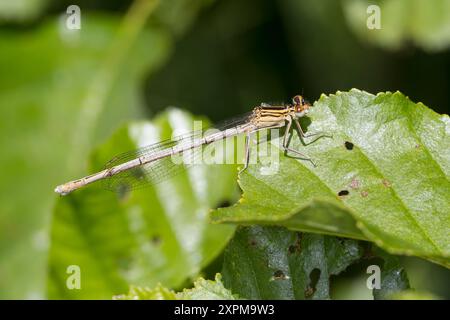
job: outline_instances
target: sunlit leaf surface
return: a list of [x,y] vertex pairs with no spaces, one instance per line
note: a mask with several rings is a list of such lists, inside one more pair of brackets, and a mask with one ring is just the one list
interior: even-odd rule
[[213,221],[246,224],[254,223],[282,225],[294,230],[323,233],[373,241],[379,246],[392,253],[415,255],[449,266],[450,262],[450,180],[450,121],[448,116],[437,114],[420,103],[416,104],[400,93],[381,93],[375,96],[358,90],[353,91],[327,96],[323,95],[315,104],[310,115],[311,124],[306,129],[311,133],[321,131],[331,134],[334,138],[323,138],[304,147],[294,135],[291,145],[316,161],[318,167],[313,167],[310,162],[280,155],[279,167],[276,174],[267,175],[260,165],[253,165],[240,176],[240,184],[244,194],[237,205],[213,211]]

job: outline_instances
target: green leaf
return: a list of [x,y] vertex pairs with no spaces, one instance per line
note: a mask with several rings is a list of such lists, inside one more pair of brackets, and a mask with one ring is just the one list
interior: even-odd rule
[[214,0],[166,0],[160,2],[155,13],[155,19],[167,29],[177,36],[179,36],[183,34],[195,20],[195,19],[202,9],[209,6],[215,2]]
[[439,300],[440,298],[428,292],[412,290],[406,290],[399,292],[395,293],[390,296],[390,299],[395,300]]
[[188,289],[184,289],[183,292],[178,293],[178,299],[185,300],[235,300],[238,298],[237,295],[233,295],[230,290],[226,289],[222,283],[222,279],[220,274],[216,274],[215,280],[213,281],[200,278],[194,282],[194,288]]
[[225,287],[242,297],[248,299],[330,299],[330,277],[344,271],[346,267],[360,258],[363,251],[359,245],[358,241],[318,235],[293,232],[280,227],[255,227],[240,227],[225,250],[224,263],[222,273],[224,280]]
[[[235,165],[196,165],[184,172],[151,187],[118,194],[101,189],[98,183],[59,199],[56,205],[52,224],[50,259],[50,298],[107,298],[126,290],[129,284],[139,286],[153,286],[160,282],[171,288],[180,286],[191,278],[196,276],[200,270],[220,253],[235,230],[232,226],[208,224],[208,211],[221,203],[235,199],[236,189],[235,183],[236,169]],[[173,130],[190,130],[194,117],[177,109],[170,109],[151,122],[132,123],[120,130],[92,155],[92,172],[100,170],[107,161],[120,151],[128,151],[153,142],[170,138]],[[82,290],[69,290],[65,285],[67,277],[66,271],[67,265],[77,265],[81,268]]]
[[146,287],[131,286],[128,293],[126,294],[113,296],[113,300],[177,300],[177,296],[175,292],[169,289],[164,287],[159,283],[155,288],[151,289]]
[[420,103],[416,104],[400,93],[381,93],[376,96],[354,89],[347,93],[339,92],[335,95],[323,96],[315,104],[309,115],[311,122],[306,131],[312,133],[322,131],[333,136],[333,138],[322,138],[306,146],[300,143],[296,135],[292,138],[291,147],[309,156],[318,164],[314,168],[308,161],[280,155],[276,174],[267,175],[260,164],[250,166],[240,177],[239,182],[244,194],[236,206],[216,210],[212,214],[212,221],[243,224],[261,224],[282,225],[294,230],[322,233],[372,241],[390,253],[415,255],[450,267],[450,197],[450,121],[448,116],[437,114]]
[[223,286],[220,274],[216,274],[215,280],[213,281],[200,278],[194,282],[194,287],[189,289],[185,289],[181,292],[177,293],[159,285],[154,289],[134,287],[131,287],[129,293],[125,295],[119,295],[112,298],[119,300],[236,300],[237,296],[233,294]]
[[[0,30],[0,69],[2,73],[0,80],[0,132],[2,151],[0,165],[3,169],[0,185],[0,199],[2,206],[0,225],[0,298],[44,298],[51,211],[56,197],[53,191],[55,185],[84,171],[87,154],[83,150],[91,150],[89,145],[76,149],[72,143],[74,136],[87,135],[89,144],[96,144],[106,138],[123,122],[142,113],[142,101],[137,90],[143,76],[160,65],[168,52],[168,38],[161,31],[145,30],[138,34],[135,40],[128,38],[125,58],[109,65],[108,74],[115,73],[116,77],[109,77],[110,86],[98,91],[93,88],[93,78],[97,79],[99,69],[116,48],[111,48],[112,43],[117,41],[116,34],[123,25],[118,17],[83,14],[82,30],[69,32],[60,20],[55,18],[25,30]],[[93,98],[96,110],[101,110],[98,119],[90,124],[96,129],[90,133],[80,131],[78,125],[81,119],[80,107],[88,97]]]
[[[450,47],[450,2],[446,0],[435,0],[431,1],[421,0],[402,0],[390,1],[378,0],[372,1],[348,0],[344,0],[343,3],[344,14],[350,27],[357,36],[364,41],[368,41],[389,49],[398,49],[411,42],[420,47],[429,51],[440,51]],[[369,5],[377,5],[380,10],[380,29],[369,29],[366,21],[371,20],[374,15],[374,11],[370,10],[367,12]]]
[[379,300],[388,299],[393,295],[400,292],[410,289],[409,281],[405,270],[401,264],[399,258],[395,256],[390,255],[383,251],[375,247],[374,253],[378,256],[383,259],[383,264],[381,270],[381,278],[380,289],[373,288],[373,295],[375,300]]
[[32,20],[42,13],[47,5],[48,0],[20,0],[10,1],[2,0],[0,3],[0,21],[18,21],[22,22]]

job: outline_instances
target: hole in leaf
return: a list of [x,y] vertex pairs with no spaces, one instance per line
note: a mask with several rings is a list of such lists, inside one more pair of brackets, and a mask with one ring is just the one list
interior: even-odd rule
[[309,275],[310,281],[309,285],[308,286],[305,290],[305,297],[307,298],[311,298],[312,296],[316,291],[316,287],[318,282],[320,278],[321,273],[320,269],[316,268],[314,268]]
[[273,273],[273,278],[276,280],[282,280],[286,279],[286,277],[282,270],[278,270]]
[[346,141],[345,144],[346,149],[348,150],[352,150],[354,146],[354,144],[348,141]]
[[341,190],[340,192],[339,190],[338,196],[345,196],[349,194],[349,191],[347,190]]

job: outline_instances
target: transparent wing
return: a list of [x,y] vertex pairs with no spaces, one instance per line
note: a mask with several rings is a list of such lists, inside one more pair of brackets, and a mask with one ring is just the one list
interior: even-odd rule
[[[119,173],[108,177],[103,180],[103,186],[105,189],[120,193],[125,193],[131,190],[135,190],[167,180],[184,171],[189,167],[199,162],[201,157],[202,147],[188,150],[174,157],[169,156]],[[105,169],[107,169],[145,155],[149,155],[162,150],[168,149],[180,144],[187,144],[195,140],[203,137],[205,131],[193,131],[179,136],[127,152],[118,155],[106,163]],[[232,119],[215,126],[213,128],[220,130],[228,129],[247,122],[251,113],[249,113]]]
[[[189,150],[173,157],[169,156],[119,173],[103,180],[103,187],[114,192],[123,193],[156,184],[183,172],[189,167],[193,165],[200,156],[201,149],[197,148],[196,150]],[[132,151],[124,153],[114,158],[107,163],[106,168],[110,168],[114,166],[139,157],[145,155],[172,147],[186,140],[188,136],[183,140],[167,140]],[[193,139],[201,137],[201,132],[192,133],[188,138]]]
[[177,136],[172,139],[163,140],[153,144],[140,148],[119,154],[110,160],[106,163],[104,168],[107,169],[112,167],[123,163],[137,158],[144,155],[148,155],[159,151],[174,147],[178,144],[182,144],[202,137],[204,131],[193,131]]

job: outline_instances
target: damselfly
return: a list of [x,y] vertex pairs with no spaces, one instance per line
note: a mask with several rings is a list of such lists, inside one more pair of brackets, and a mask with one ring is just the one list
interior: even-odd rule
[[184,166],[170,163],[171,156],[183,153],[229,137],[245,134],[245,161],[240,173],[248,168],[250,156],[250,141],[252,133],[262,130],[286,127],[282,141],[282,146],[286,153],[290,152],[298,157],[311,162],[315,166],[313,160],[296,150],[289,147],[290,140],[292,132],[291,127],[295,125],[301,139],[319,134],[305,134],[298,120],[307,114],[311,106],[302,96],[298,95],[292,99],[292,104],[276,106],[263,103],[247,115],[243,116],[221,128],[217,132],[203,136],[197,133],[186,134],[120,155],[108,162],[105,169],[97,173],[57,186],[55,192],[64,195],[99,180],[106,180],[109,189],[119,189],[122,184],[131,189],[144,183],[157,183],[176,174]]

